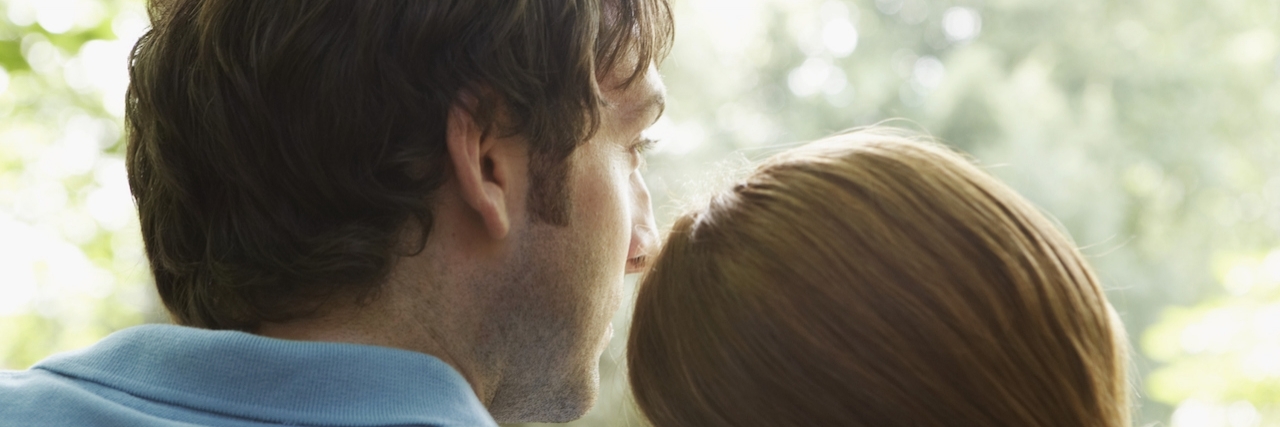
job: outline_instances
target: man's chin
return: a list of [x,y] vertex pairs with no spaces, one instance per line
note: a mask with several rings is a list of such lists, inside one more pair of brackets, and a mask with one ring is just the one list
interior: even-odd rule
[[500,423],[564,423],[576,420],[584,416],[596,403],[599,392],[599,371],[597,359],[592,361],[595,365],[590,367],[588,372],[581,372],[574,378],[561,378],[560,384],[554,385],[552,389],[544,390],[525,396],[517,402],[507,402],[515,405],[495,405],[489,408],[493,417]]
[[594,405],[596,401],[597,393],[592,392],[588,399],[579,400],[580,405],[569,406],[562,408],[549,416],[540,420],[525,421],[528,422],[559,423],[565,423],[577,420],[583,417]]
[[575,385],[568,388],[559,400],[562,405],[552,419],[544,422],[560,423],[569,422],[581,418],[594,407],[597,401],[600,388],[599,359],[598,355],[592,361],[587,373],[577,380]]

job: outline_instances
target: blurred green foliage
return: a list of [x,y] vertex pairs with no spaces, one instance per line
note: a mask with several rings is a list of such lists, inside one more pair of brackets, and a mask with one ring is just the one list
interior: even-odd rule
[[[1089,255],[1123,318],[1133,342],[1139,425],[1230,426],[1280,425],[1280,121],[1280,4],[1272,0],[1079,0],[1064,2],[1037,0],[676,0],[677,45],[662,69],[670,91],[668,114],[652,131],[665,141],[652,153],[648,175],[660,218],[669,221],[681,206],[747,164],[777,149],[844,129],[903,117],[895,124],[921,128],[966,151],[1060,221]],[[120,162],[124,54],[146,24],[141,3],[134,0],[0,0],[0,227],[0,348],[0,367],[22,368],[53,352],[81,347],[118,328],[163,319],[150,288]],[[622,352],[628,314],[625,309],[614,321],[619,334],[602,360],[603,392],[598,407],[574,425],[641,425],[627,401]]]
[[1093,262],[1134,340],[1134,384],[1139,396],[1137,425],[1214,426],[1280,425],[1280,290],[1280,243],[1280,20],[1280,4],[1270,0],[1078,1],[991,0],[983,1],[868,0],[858,1],[692,0],[678,2],[678,42],[663,70],[673,97],[660,130],[668,143],[652,155],[649,179],[657,200],[683,199],[705,179],[704,166],[728,158],[758,159],[779,147],[892,118],[906,118],[891,124],[920,128],[966,151],[1061,222]]
[[0,368],[24,368],[52,353],[86,346],[117,329],[162,318],[155,307],[121,160],[121,116],[128,49],[147,24],[139,1],[44,1],[0,0],[0,131],[0,270],[6,273],[0,284]]

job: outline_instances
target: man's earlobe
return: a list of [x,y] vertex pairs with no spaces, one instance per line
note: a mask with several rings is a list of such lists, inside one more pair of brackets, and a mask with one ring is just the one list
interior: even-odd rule
[[501,155],[496,148],[497,140],[478,124],[471,113],[461,106],[455,105],[450,108],[446,133],[447,146],[461,197],[478,214],[490,236],[499,240],[505,238],[511,228],[507,200],[510,182],[506,169],[495,164],[503,159],[494,158]]

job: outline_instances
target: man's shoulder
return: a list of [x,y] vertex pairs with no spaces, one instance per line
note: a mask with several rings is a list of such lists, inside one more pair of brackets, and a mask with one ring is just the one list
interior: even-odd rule
[[136,327],[115,333],[87,349],[54,355],[24,371],[0,371],[0,426],[199,426],[258,427],[266,425],[349,425],[496,426],[463,377],[448,365],[428,355],[400,350],[346,344],[284,341],[237,332],[213,331],[162,325]]
[[156,418],[113,400],[102,394],[99,386],[63,376],[43,369],[34,368],[21,371],[0,371],[0,420],[2,425],[29,426],[114,425],[161,426],[193,426],[191,424]]
[[75,386],[74,382],[62,376],[38,369],[31,369],[19,371],[0,370],[0,419],[13,420],[13,416],[42,407],[65,407],[68,402],[87,397],[84,390]]

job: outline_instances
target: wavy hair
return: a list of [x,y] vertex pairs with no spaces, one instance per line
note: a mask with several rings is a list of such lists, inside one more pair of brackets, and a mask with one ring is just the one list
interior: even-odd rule
[[[138,207],[146,251],[161,298],[177,323],[205,328],[251,330],[264,321],[282,321],[310,314],[335,295],[363,300],[377,290],[395,258],[407,252],[398,245],[407,221],[418,222],[420,250],[432,225],[432,196],[447,179],[446,122],[450,105],[465,105],[484,128],[526,137],[530,145],[530,210],[536,220],[565,226],[570,201],[563,189],[569,155],[598,129],[602,75],[624,74],[622,85],[630,85],[667,52],[673,33],[668,0],[153,0],[150,7],[152,27],[132,51],[126,111],[127,159],[130,186]],[[478,98],[477,106],[458,102],[463,93]]]

